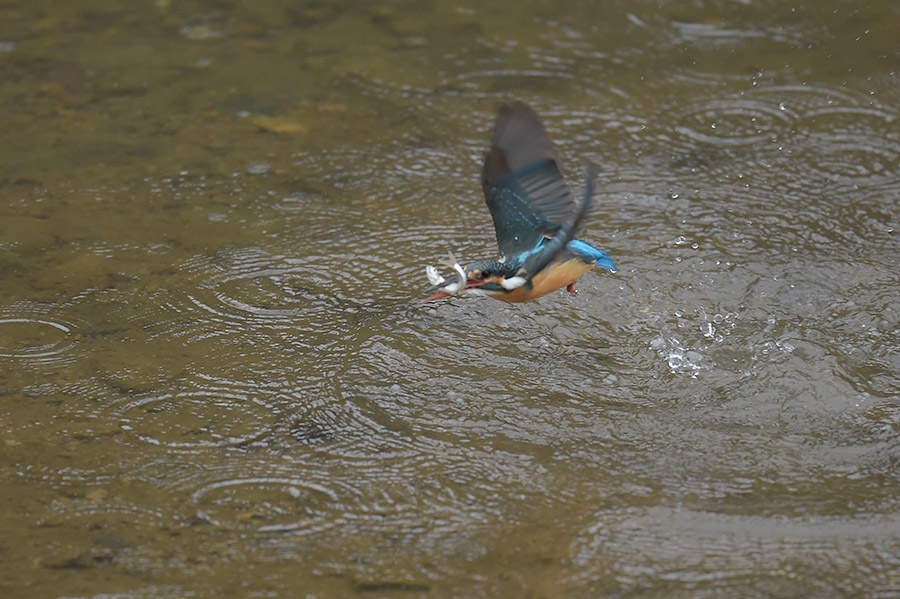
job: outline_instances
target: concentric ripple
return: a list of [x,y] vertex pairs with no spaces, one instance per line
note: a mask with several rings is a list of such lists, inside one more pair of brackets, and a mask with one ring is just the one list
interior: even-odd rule
[[810,184],[821,183],[841,189],[853,189],[861,187],[894,188],[900,175],[900,133],[894,124],[900,117],[900,112],[865,95],[847,90],[805,86],[777,86],[759,91],[760,95],[770,98],[793,117],[795,132],[788,141],[792,150],[790,159],[785,161],[784,168],[789,171],[800,188]]
[[304,532],[316,532],[334,524],[334,512],[338,496],[325,486],[298,478],[272,477],[251,477],[231,479],[210,483],[196,490],[192,496],[199,518],[219,526],[236,526],[251,527],[261,532],[285,531]]
[[[217,304],[208,303],[204,297],[191,296],[190,301],[216,317],[243,320],[289,321],[300,312],[301,297],[308,292],[308,287],[291,287],[291,278],[298,279],[301,265],[294,263],[286,256],[274,255],[255,249],[237,249],[226,255],[217,256],[214,261],[198,257],[192,259],[184,265],[185,270],[199,276],[199,289],[209,289]],[[313,279],[315,270],[307,263],[304,272],[306,281]]]
[[21,309],[10,309],[0,313],[0,358],[19,360],[34,363],[64,363],[71,359],[70,353],[78,340],[78,329],[73,323],[57,318],[38,309],[29,307]]
[[677,121],[676,132],[698,142],[722,146],[737,146],[768,142],[774,137],[780,137],[791,120],[789,115],[776,103],[771,103],[744,98],[714,99],[693,107]]
[[863,94],[840,88],[794,85],[761,87],[700,101],[676,118],[671,142],[672,164],[680,173],[689,175],[700,169],[722,181],[741,181],[752,187],[767,186],[775,193],[789,189],[806,196],[812,188],[820,193],[869,187],[887,192],[900,190],[900,131],[896,126],[900,112]]
[[806,110],[800,115],[803,122],[813,125],[820,121],[824,121],[824,125],[834,130],[858,130],[862,129],[877,130],[882,130],[897,121],[899,115],[896,111],[892,111],[869,100],[864,104],[830,104],[822,106],[814,106]]
[[772,85],[754,90],[754,96],[776,103],[789,114],[801,117],[825,110],[838,110],[842,107],[857,110],[868,105],[871,101],[866,96],[850,89],[829,87],[813,85]]
[[208,386],[143,395],[118,407],[121,428],[143,442],[176,450],[188,450],[245,445],[259,440],[271,430],[280,415],[280,409],[268,401],[264,394],[243,388],[238,384],[223,386],[213,384]]
[[862,187],[900,190],[898,183],[900,175],[900,137],[896,140],[876,136],[875,132],[857,134],[824,132],[810,132],[802,142],[802,147],[793,166],[798,175],[842,189],[856,189]]
[[[184,261],[169,281],[165,281],[148,293],[152,299],[147,308],[129,316],[161,357],[158,362],[173,374],[184,368],[185,360],[170,359],[173,353],[191,360],[205,361],[214,356],[221,369],[228,371],[227,377],[236,380],[263,380],[279,374],[261,375],[271,369],[291,372],[294,379],[300,369],[315,377],[322,371],[335,369],[339,366],[343,340],[351,332],[360,304],[352,298],[342,299],[336,291],[327,258],[307,255],[301,258],[293,258],[284,254],[251,248],[223,250],[212,256],[195,256]],[[284,360],[287,355],[297,355],[296,361]]]
[[95,487],[74,498],[70,496],[53,504],[52,508],[56,513],[69,519],[90,518],[100,516],[116,516],[121,520],[126,520],[133,526],[139,527],[150,526],[161,526],[166,523],[168,515],[164,509],[157,506],[149,505],[142,501],[143,497],[135,497],[128,499],[120,497],[110,497],[104,487]]

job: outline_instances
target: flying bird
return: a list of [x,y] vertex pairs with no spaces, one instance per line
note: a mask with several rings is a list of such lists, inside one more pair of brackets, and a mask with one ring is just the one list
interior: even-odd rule
[[526,302],[564,287],[573,294],[575,282],[594,266],[616,271],[609,254],[573,237],[592,203],[593,173],[590,165],[586,170],[585,192],[580,199],[572,194],[559,168],[559,157],[537,114],[524,103],[516,102],[499,107],[489,150],[485,157],[481,175],[483,195],[493,220],[499,251],[498,258],[476,261],[463,268],[452,256],[449,264],[455,272],[453,278],[445,279],[430,264],[425,271],[431,284],[429,301],[457,294],[484,295],[510,302]]

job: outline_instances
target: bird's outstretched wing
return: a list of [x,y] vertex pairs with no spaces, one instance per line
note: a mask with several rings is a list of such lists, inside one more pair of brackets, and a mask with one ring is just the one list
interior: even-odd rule
[[592,186],[590,176],[585,195],[580,200],[573,196],[558,166],[558,155],[538,116],[526,105],[518,102],[500,106],[490,147],[485,159],[482,172],[482,185],[487,205],[492,215],[500,253],[502,259],[520,255],[527,255],[524,268],[529,279],[548,263],[574,236],[574,232],[590,205]]

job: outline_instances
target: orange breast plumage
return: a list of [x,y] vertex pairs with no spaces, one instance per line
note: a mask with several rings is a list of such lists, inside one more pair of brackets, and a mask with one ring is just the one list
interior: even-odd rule
[[553,263],[545,268],[532,278],[530,290],[524,286],[505,293],[498,293],[491,296],[495,298],[510,302],[526,302],[540,297],[574,283],[594,265],[578,259],[571,259],[564,262]]

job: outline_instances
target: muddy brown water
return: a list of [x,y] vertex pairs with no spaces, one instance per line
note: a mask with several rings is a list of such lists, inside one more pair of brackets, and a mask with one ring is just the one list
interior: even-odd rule
[[[900,243],[897,230],[900,189],[900,9],[895,2],[388,2],[41,2],[0,3],[0,595],[6,597],[408,597],[535,598],[654,597],[894,597],[900,595]],[[462,297],[423,305],[424,267],[454,251],[463,261],[493,256],[492,229],[478,186],[479,164],[497,104],[513,98],[526,101],[542,114],[577,188],[587,159],[599,166],[598,200],[580,236],[611,253],[619,272],[586,274],[575,297],[559,292],[524,306]]]

